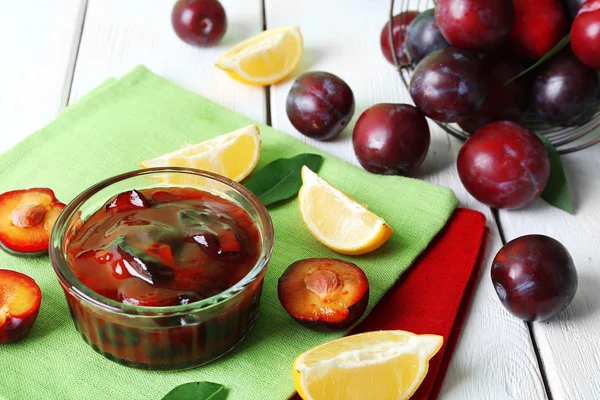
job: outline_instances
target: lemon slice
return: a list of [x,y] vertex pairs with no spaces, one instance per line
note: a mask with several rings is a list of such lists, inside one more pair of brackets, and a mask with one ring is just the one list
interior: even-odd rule
[[302,354],[294,361],[293,374],[296,390],[304,400],[362,400],[366,399],[389,400],[402,400],[407,399],[414,394],[426,376],[430,360],[439,350],[443,343],[443,337],[436,335],[418,335],[403,331],[378,331],[344,337],[313,348]]
[[302,169],[302,177],[303,183],[298,196],[301,216],[308,229],[317,240],[326,246],[339,253],[353,255],[363,254],[374,250],[381,246],[393,233],[392,229],[385,221],[356,202],[348,196],[331,185],[305,166]]
[[250,125],[235,131],[201,143],[185,146],[178,150],[141,163],[142,168],[159,167],[183,167],[200,169],[218,174],[239,182],[249,175],[258,163],[261,147],[260,133],[257,125]]
[[268,85],[281,80],[291,73],[298,64],[303,53],[303,39],[299,27],[283,27],[264,31],[238,44],[220,57],[216,63],[217,67],[225,71],[234,79],[243,83],[258,85]]

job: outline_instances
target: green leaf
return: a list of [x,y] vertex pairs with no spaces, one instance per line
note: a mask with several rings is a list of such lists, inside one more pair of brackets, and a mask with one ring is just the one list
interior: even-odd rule
[[541,196],[546,202],[555,207],[572,214],[574,213],[574,208],[568,188],[567,181],[564,171],[561,158],[559,154],[549,140],[542,135],[538,135],[544,144],[548,152],[551,166],[550,176],[546,187],[542,193]]
[[210,229],[207,224],[210,220],[210,218],[207,212],[193,209],[186,209],[178,212],[178,216],[179,222],[182,227],[186,232],[191,233],[209,232],[214,234],[213,230]]
[[517,75],[506,82],[505,86],[509,84],[509,83],[530,72],[541,65],[561,51],[565,47],[570,43],[570,35],[568,34],[560,40],[557,44],[535,63]]
[[223,385],[211,382],[194,382],[181,385],[170,391],[162,400],[225,400],[227,396],[227,390]]
[[263,203],[266,206],[282,200],[288,199],[296,195],[302,185],[301,172],[302,167],[305,165],[316,173],[323,162],[323,157],[316,154],[301,154],[291,158],[281,158],[274,161],[269,164],[252,176],[248,181],[245,186],[257,196]]

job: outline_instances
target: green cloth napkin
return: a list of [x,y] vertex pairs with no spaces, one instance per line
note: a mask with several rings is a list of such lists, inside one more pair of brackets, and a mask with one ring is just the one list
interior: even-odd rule
[[[10,400],[59,399],[160,399],[175,386],[192,381],[214,381],[225,385],[230,389],[229,400],[285,399],[294,392],[291,369],[295,357],[311,347],[341,336],[345,333],[317,333],[300,326],[287,315],[277,299],[277,280],[288,265],[297,260],[312,257],[336,257],[352,261],[366,271],[370,284],[369,310],[444,226],[458,202],[451,190],[416,180],[398,177],[373,175],[264,125],[260,125],[263,147],[258,169],[277,158],[308,152],[323,154],[325,161],[320,172],[323,177],[385,218],[396,232],[380,250],[367,255],[351,257],[340,256],[321,245],[307,232],[299,216],[296,199],[270,208],[276,232],[275,248],[265,281],[260,314],[251,333],[236,349],[218,361],[196,369],[180,372],[154,372],[131,369],[105,359],[85,344],[73,326],[63,294],[48,258],[28,259],[14,257],[0,251],[0,268],[20,271],[34,278],[42,288],[43,299],[39,317],[29,336],[20,342],[0,346],[0,396]],[[0,192],[27,187],[51,187],[61,201],[66,202],[91,185],[110,176],[138,168],[139,162],[176,149],[185,144],[197,143],[252,123],[248,119],[174,85],[143,67],[138,67],[120,80],[110,79],[86,97],[62,112],[54,122],[34,134],[0,157]]]

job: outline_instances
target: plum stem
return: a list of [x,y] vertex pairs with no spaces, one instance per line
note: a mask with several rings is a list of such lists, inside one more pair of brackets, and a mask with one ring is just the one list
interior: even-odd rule
[[23,204],[17,208],[13,211],[11,217],[12,223],[15,227],[22,228],[29,228],[37,225],[41,223],[46,213],[46,210],[44,206],[37,204]]
[[306,285],[308,289],[314,293],[319,296],[322,301],[325,301],[330,293],[338,288],[340,281],[335,273],[328,270],[318,270],[313,272],[306,276],[304,280]]

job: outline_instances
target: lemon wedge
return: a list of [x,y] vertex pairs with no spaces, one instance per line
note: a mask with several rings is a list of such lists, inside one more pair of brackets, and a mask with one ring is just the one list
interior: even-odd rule
[[261,146],[260,133],[258,125],[250,125],[237,130],[197,144],[185,146],[175,151],[141,163],[141,168],[160,167],[183,167],[199,169],[215,173],[226,177],[238,182],[242,180],[250,174],[257,164],[260,157]]
[[216,63],[217,67],[228,73],[231,77],[239,82],[256,85],[268,85],[280,81],[290,74],[298,64],[303,54],[303,39],[299,27],[282,27],[264,31],[255,36],[243,41],[221,56]]
[[301,217],[311,234],[322,244],[339,253],[353,255],[363,254],[375,250],[388,240],[394,230],[382,219],[348,196],[331,185],[304,165],[302,169],[302,178],[303,184],[299,192],[298,198]]
[[427,374],[430,359],[439,351],[443,343],[443,337],[436,335],[418,335],[403,331],[378,331],[344,337],[313,348],[300,355],[293,364],[293,376],[296,388],[301,397],[306,400],[362,400],[366,399],[389,400],[405,400],[414,394]]

